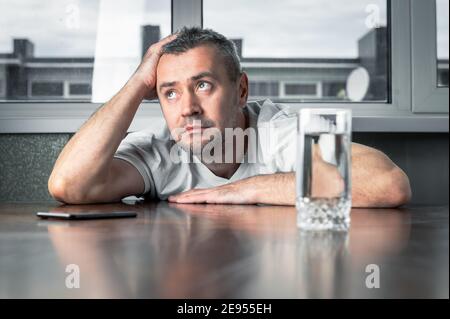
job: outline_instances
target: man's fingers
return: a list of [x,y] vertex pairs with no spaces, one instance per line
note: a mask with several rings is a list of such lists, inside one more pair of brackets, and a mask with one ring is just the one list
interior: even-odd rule
[[198,194],[200,195],[183,196],[175,197],[171,196],[169,197],[169,201],[170,201],[178,203],[207,203],[208,201],[208,196],[204,194]]
[[156,43],[147,48],[146,55],[145,53],[144,59],[151,59],[157,61],[158,61],[160,56],[161,56],[162,47],[173,40],[179,35],[177,34],[172,34],[162,39]]
[[217,188],[213,187],[215,188],[207,188],[197,189],[193,189],[180,193],[170,196],[172,197],[184,197],[188,196],[197,195],[204,193],[208,193],[217,190]]
[[188,194],[182,193],[178,194],[169,196],[168,200],[170,201],[174,201],[178,202],[180,200],[186,200],[195,198],[201,196],[205,196],[206,193],[190,193]]
[[178,35],[178,33],[173,33],[175,34],[171,34],[167,36],[161,40],[160,41],[163,45],[169,42],[170,42],[175,39]]
[[160,53],[163,46],[168,43],[174,40],[178,35],[178,34],[174,33],[176,34],[172,34],[162,39],[156,43],[158,53]]

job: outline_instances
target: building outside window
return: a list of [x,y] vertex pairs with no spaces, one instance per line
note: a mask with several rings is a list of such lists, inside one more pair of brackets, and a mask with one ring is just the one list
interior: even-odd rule
[[[204,27],[216,30],[234,41],[244,70],[248,73],[250,81],[250,100],[270,97],[275,102],[298,103],[334,102],[338,103],[383,104],[389,105],[393,98],[392,55],[392,0],[327,0],[271,1],[261,5],[260,0],[230,1],[203,0],[197,14]],[[71,1],[5,0],[0,3],[0,102],[31,102],[35,101],[104,103],[117,92],[136,69],[147,47],[172,32],[173,17],[173,3],[179,0],[135,0],[131,6],[127,0],[85,0]],[[448,0],[436,0],[437,83],[439,87],[448,87]],[[354,100],[349,93],[349,80],[356,70],[362,70],[368,74],[367,91],[360,100]]]
[[[203,16],[204,26],[219,31],[228,37],[233,38],[240,54],[243,68],[249,75],[250,83],[254,81],[258,83],[264,82],[293,83],[280,85],[279,94],[274,99],[282,101],[339,102],[351,102],[346,91],[347,80],[354,70],[363,67],[370,76],[370,83],[363,102],[371,102],[386,103],[390,101],[389,90],[390,81],[389,66],[390,49],[389,44],[390,26],[388,22],[388,14],[389,0],[352,0],[346,1],[318,0],[284,1],[269,2],[262,6],[258,0],[243,1],[235,0],[224,2],[209,0],[203,0]],[[233,23],[228,23],[233,16]]]
[[138,65],[147,47],[161,38],[171,33],[171,0],[136,0],[131,3],[124,0],[88,0],[68,1],[47,0],[43,2],[36,0],[5,0],[0,2],[0,80],[0,101],[68,101],[103,102],[110,98],[126,81]]

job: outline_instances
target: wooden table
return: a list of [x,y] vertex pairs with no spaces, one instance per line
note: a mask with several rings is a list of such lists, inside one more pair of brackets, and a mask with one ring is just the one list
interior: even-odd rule
[[[353,209],[351,215],[351,228],[348,233],[330,232],[307,232],[296,229],[296,208],[275,206],[170,204],[166,202],[125,202],[116,204],[65,206],[55,203],[0,204],[0,298],[200,298],[366,298],[449,297],[449,207],[416,207],[400,209]],[[138,218],[126,219],[81,221],[42,220],[36,217],[35,211],[136,211]],[[69,264],[79,268],[80,288],[67,288],[67,279],[75,273]],[[379,272],[379,288],[367,288],[376,283],[377,268]]]

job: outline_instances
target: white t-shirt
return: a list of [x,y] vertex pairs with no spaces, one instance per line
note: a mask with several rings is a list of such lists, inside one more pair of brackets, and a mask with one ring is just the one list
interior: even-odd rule
[[[250,134],[247,151],[239,167],[230,179],[219,177],[212,172],[194,156],[194,161],[189,161],[189,154],[177,144],[171,137],[167,126],[161,131],[148,129],[128,134],[121,143],[114,157],[127,161],[135,167],[142,176],[145,187],[143,195],[165,200],[168,196],[195,188],[208,188],[218,186],[256,175],[265,174],[271,174],[279,172],[290,172],[295,170],[297,118],[296,112],[284,105],[276,104],[269,100],[250,102],[245,106],[249,119],[249,127],[253,127],[255,134]],[[175,150],[179,155],[181,160],[175,161],[171,159]]]

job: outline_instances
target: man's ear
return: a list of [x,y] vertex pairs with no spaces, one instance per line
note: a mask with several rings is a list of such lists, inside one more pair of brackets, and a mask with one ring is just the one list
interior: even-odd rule
[[244,107],[246,105],[248,97],[249,92],[248,77],[246,73],[244,72],[242,72],[240,76],[239,83],[239,105],[240,107]]

